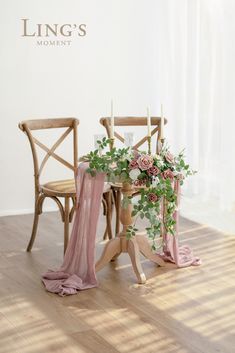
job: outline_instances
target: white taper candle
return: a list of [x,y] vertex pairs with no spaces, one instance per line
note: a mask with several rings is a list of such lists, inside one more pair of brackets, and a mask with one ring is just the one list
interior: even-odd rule
[[113,106],[113,100],[111,100],[111,133],[110,131],[111,135],[111,136],[109,137],[114,138],[114,121]]
[[163,108],[163,104],[161,104],[161,132],[160,139],[164,139],[164,123]]
[[147,125],[148,137],[151,137],[151,120],[150,113],[150,109],[151,108],[147,107]]

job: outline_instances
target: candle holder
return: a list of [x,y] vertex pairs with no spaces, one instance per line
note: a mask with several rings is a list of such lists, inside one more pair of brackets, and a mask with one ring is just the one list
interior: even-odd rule
[[110,149],[112,150],[114,147],[115,138],[113,137],[111,138],[110,139]]
[[165,138],[161,138],[158,140],[157,147],[157,153],[158,155],[161,151],[163,147],[165,140]]
[[160,138],[161,145],[160,149],[162,150],[163,147],[165,142],[165,138]]
[[147,137],[148,147],[148,154],[151,155],[151,136],[149,136]]

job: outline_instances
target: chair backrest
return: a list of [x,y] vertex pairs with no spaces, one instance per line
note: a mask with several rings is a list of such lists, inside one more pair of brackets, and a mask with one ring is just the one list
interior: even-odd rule
[[[37,192],[40,190],[40,186],[39,179],[43,169],[49,158],[51,157],[53,158],[71,170],[75,173],[77,169],[78,165],[77,131],[77,127],[79,123],[79,120],[75,118],[57,118],[53,119],[45,119],[29,120],[23,121],[19,123],[19,127],[27,136],[29,140],[32,152],[34,166],[35,188]],[[54,129],[63,128],[67,128],[65,131],[53,145],[53,146],[49,148],[32,135],[32,131],[37,130]],[[71,132],[73,132],[73,165],[66,160],[54,152],[64,140]],[[41,163],[39,164],[38,156],[36,146],[38,146],[46,153]]]
[[[130,116],[126,117],[114,117],[114,125],[115,127],[128,126],[147,126],[147,117],[139,117]],[[161,118],[159,117],[151,117],[151,124],[154,128],[151,132],[151,136],[152,136],[157,133],[156,146],[156,151],[157,153],[161,134]],[[100,119],[100,123],[105,127],[107,134],[108,138],[112,137],[111,136],[111,118],[109,117],[104,117]],[[147,140],[147,133],[146,136],[145,136],[133,146],[132,147],[133,149],[137,149],[144,144]],[[114,135],[117,139],[123,143],[125,142],[124,137],[122,137],[114,128]],[[166,124],[168,120],[164,118],[164,124]]]

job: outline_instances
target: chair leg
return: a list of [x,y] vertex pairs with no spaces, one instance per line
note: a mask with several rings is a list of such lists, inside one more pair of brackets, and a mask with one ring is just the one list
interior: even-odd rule
[[113,238],[112,229],[112,195],[111,191],[107,193],[107,213],[106,217],[107,223],[107,228],[108,236],[109,240]]
[[27,247],[27,252],[30,252],[33,246],[35,239],[37,231],[39,218],[40,211],[39,206],[39,198],[37,198],[35,202],[34,218],[32,231],[30,240]]
[[106,203],[106,208],[107,206],[106,213],[106,228],[104,236],[104,240],[105,238],[106,240],[107,234],[109,239],[112,239],[113,235],[112,237],[112,200],[111,196],[112,196],[111,192],[108,192],[103,195],[103,196]]
[[[103,210],[103,214],[106,218],[107,214],[107,203],[106,201],[105,194],[103,194],[102,199]],[[106,225],[103,237],[103,240],[106,240],[108,237],[108,230],[107,223],[106,221]]]
[[115,201],[116,215],[116,219],[115,236],[117,236],[119,234],[120,230],[120,217],[121,201],[121,192],[118,188],[116,191],[114,191],[116,194]]
[[64,215],[64,255],[65,253],[67,248],[69,237],[69,230],[70,216],[69,218],[70,212],[70,199],[69,197],[65,197]]

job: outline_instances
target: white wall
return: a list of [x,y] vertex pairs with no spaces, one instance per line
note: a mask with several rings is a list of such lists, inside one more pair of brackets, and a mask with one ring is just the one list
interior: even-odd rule
[[[211,214],[215,220],[222,217],[216,216],[223,209],[234,218],[235,200],[234,176],[235,170],[232,154],[235,148],[234,130],[235,126],[235,102],[233,98],[235,90],[234,50],[233,41],[235,32],[233,15],[235,10],[234,0],[210,0],[66,0],[0,0],[0,117],[2,122],[0,132],[0,215],[29,212],[33,205],[33,176],[31,155],[27,139],[17,127],[19,120],[30,118],[65,116],[75,116],[80,119],[79,136],[79,150],[80,156],[93,148],[93,135],[103,132],[98,119],[110,113],[110,99],[114,99],[115,115],[141,115],[146,113],[146,106],[150,104],[152,115],[159,114],[162,101],[169,122],[165,132],[174,152],[186,147],[187,158],[194,169],[200,172],[185,185],[183,192],[193,199],[196,193],[201,200],[200,207],[202,214]],[[29,18],[32,23],[85,23],[87,27],[87,36],[74,40],[69,47],[37,47],[35,38],[22,38],[21,18]],[[205,218],[192,215],[192,211],[198,209],[183,203],[184,214],[203,223]],[[53,163],[48,178],[63,178],[66,174]],[[217,213],[209,212],[208,200],[215,206]],[[54,135],[51,140],[46,139],[53,145]],[[68,153],[66,146],[63,151]]]
[[[0,46],[0,116],[1,120],[0,139],[0,179],[0,215],[4,215],[30,211],[33,206],[33,174],[30,150],[27,139],[17,127],[19,121],[30,118],[74,116],[80,118],[79,137],[79,153],[83,154],[93,147],[93,134],[103,132],[98,122],[101,116],[109,114],[110,98],[114,98],[115,114],[145,114],[146,106],[150,103],[153,113],[157,112],[161,98],[156,86],[153,71],[157,58],[156,28],[159,14],[155,10],[155,5],[160,1],[150,0],[146,1],[136,0],[49,0],[0,0],[1,41]],[[21,18],[29,18],[32,23],[85,23],[87,27],[87,35],[73,40],[71,46],[59,47],[40,47],[35,44],[36,38],[23,38]],[[56,178],[62,178],[65,174],[57,171]]]

